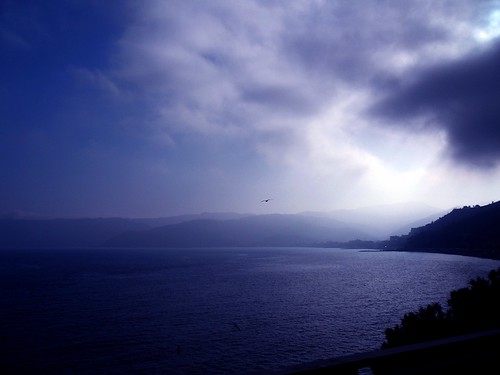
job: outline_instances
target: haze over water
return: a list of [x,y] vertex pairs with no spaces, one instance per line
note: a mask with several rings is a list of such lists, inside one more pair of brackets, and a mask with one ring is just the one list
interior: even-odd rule
[[467,286],[468,280],[481,276],[500,265],[499,261],[451,255],[308,248],[226,248],[222,249],[32,250],[1,251],[0,256],[0,277],[4,308],[0,311],[3,330],[0,352],[3,367],[39,373],[111,373],[210,374],[241,373],[275,368],[379,348],[384,339],[384,329],[398,323],[403,314],[433,302],[440,302],[444,306],[451,290]]

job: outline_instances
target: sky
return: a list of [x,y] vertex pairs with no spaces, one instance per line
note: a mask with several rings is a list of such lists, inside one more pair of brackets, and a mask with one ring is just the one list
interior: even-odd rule
[[277,213],[323,211],[416,201],[444,209],[500,200],[500,1],[494,0],[323,0],[199,0],[110,0],[2,0],[0,9],[0,211],[55,217],[155,217],[204,212]]

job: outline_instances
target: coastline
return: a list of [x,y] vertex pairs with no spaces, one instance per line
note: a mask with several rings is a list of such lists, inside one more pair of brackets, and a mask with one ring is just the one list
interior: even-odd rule
[[394,248],[389,249],[380,249],[380,251],[392,251],[411,252],[432,253],[436,253],[454,255],[458,255],[471,257],[475,257],[483,259],[500,260],[500,251],[495,249],[474,249],[452,248],[428,248],[416,249]]

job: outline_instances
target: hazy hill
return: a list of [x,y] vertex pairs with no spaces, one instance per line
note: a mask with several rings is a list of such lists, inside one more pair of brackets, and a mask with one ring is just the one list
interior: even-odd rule
[[206,212],[198,214],[189,214],[166,217],[154,218],[145,218],[129,219],[146,225],[151,228],[163,226],[168,225],[177,224],[190,221],[199,220],[228,220],[241,218],[250,216],[254,216],[251,214],[242,214],[231,212]]
[[481,255],[488,253],[500,255],[500,202],[495,202],[488,205],[471,207],[467,206],[460,209],[455,209],[446,215],[433,222],[421,227],[412,229],[405,240],[404,248],[409,250],[414,249],[449,249],[460,250],[471,255],[481,252]]
[[309,217],[301,215],[279,215],[259,215],[224,221],[216,220],[198,220],[160,227],[144,231],[133,231],[122,234],[106,242],[105,246],[120,247],[202,247],[225,246],[309,246],[315,243],[333,238],[342,241],[354,238],[368,239],[370,236],[337,220],[327,218]]
[[424,226],[437,220],[451,211],[452,210],[442,211],[438,213],[430,215],[409,223],[407,223],[390,232],[389,235],[392,236],[399,236],[404,234],[408,234],[413,228]]
[[305,215],[336,219],[344,222],[351,226],[354,226],[379,239],[384,239],[392,235],[399,235],[408,233],[412,227],[424,225],[440,217],[445,213],[442,209],[436,208],[420,202],[406,202],[394,204],[373,206],[354,209],[344,209],[325,212],[304,212]]
[[7,214],[0,217],[0,248],[43,248],[125,246],[176,246],[180,247],[193,246],[308,246],[329,241],[372,240],[385,239],[403,225],[415,224],[415,220],[425,218],[425,223],[434,220],[427,215],[438,210],[428,206],[415,204],[380,206],[354,210],[342,210],[324,213],[319,212],[290,215],[255,215],[232,213],[206,213],[158,218],[117,218],[49,219],[30,214]]
[[94,247],[102,245],[103,242],[112,237],[129,230],[140,230],[149,228],[147,224],[128,219],[114,218],[94,218],[91,219],[0,219],[0,248],[50,248],[73,247]]
[[139,231],[172,224],[176,224],[197,219],[213,219],[222,220],[249,216],[235,213],[207,213],[188,215],[183,215],[161,218],[92,218],[70,219],[61,218],[49,219],[32,215],[20,215],[16,213],[10,213],[0,216],[0,248],[58,248],[67,247],[71,248],[100,247],[108,240],[123,233],[134,230]]

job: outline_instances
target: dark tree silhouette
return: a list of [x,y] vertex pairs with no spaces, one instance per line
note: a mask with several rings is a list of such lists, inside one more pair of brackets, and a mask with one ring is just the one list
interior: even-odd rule
[[449,325],[442,307],[439,303],[430,304],[426,307],[422,307],[416,312],[412,312],[405,314],[400,323],[393,328],[389,328],[385,330],[386,342],[382,343],[382,348],[387,348],[391,347],[411,344],[419,342],[441,338],[447,336],[449,332]]
[[500,326],[500,309],[499,305],[500,299],[500,267],[499,269],[490,271],[488,275],[488,279],[478,278],[470,281],[470,287],[457,290],[451,292],[448,302],[448,318],[454,325],[456,330],[460,333],[465,333],[488,329],[496,328]]
[[382,348],[387,348],[410,344],[447,337],[500,327],[500,268],[490,271],[487,279],[479,277],[470,281],[470,287],[459,289],[451,292],[448,301],[448,308],[445,312],[439,302],[421,308],[416,312],[412,312],[405,314],[400,323],[393,327],[385,330],[386,341],[382,344]]

